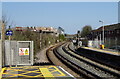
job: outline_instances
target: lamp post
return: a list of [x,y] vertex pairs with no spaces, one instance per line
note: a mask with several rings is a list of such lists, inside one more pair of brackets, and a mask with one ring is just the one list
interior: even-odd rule
[[42,30],[39,31],[40,35],[40,48],[41,50],[42,42]]
[[2,43],[1,50],[2,48],[1,52],[2,50],[1,56],[2,54],[2,66],[6,65],[5,64],[5,52],[4,54],[5,48],[5,43],[4,45],[5,37],[5,21],[1,21],[1,26],[2,24],[1,30],[2,34],[1,32],[1,45]]
[[103,36],[102,34],[103,38],[102,36],[103,40],[103,46],[104,44],[104,22],[100,20],[98,21],[102,23],[102,28],[103,32],[102,30]]
[[[2,29],[3,25],[2,27],[2,21],[0,21],[0,72],[2,69]],[[0,76],[1,76],[1,75],[0,74]]]

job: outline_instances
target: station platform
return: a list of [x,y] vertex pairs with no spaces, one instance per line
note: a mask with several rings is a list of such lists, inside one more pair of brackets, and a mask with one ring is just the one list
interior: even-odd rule
[[18,67],[8,67],[2,68],[2,72],[1,70],[0,75],[1,79],[59,79],[57,78],[61,79],[65,78],[70,79],[76,79],[74,77],[62,68],[59,66],[22,66]]
[[120,56],[120,52],[115,52],[104,49],[93,48],[89,47],[82,47],[82,48],[95,51],[107,54],[115,55],[116,56]]
[[116,52],[108,51],[104,49],[100,49],[87,47],[81,47],[77,49],[77,53],[91,59],[92,60],[93,60],[100,63],[108,66],[115,69],[120,70],[120,64],[119,59],[120,61],[120,56],[119,52]]

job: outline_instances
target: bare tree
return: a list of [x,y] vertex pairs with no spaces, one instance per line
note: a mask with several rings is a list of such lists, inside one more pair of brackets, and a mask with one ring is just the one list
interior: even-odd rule
[[2,23],[4,23],[5,30],[8,24],[9,21],[10,23],[10,17],[9,17],[5,14],[3,13],[2,19]]
[[5,38],[5,31],[7,30],[5,30],[7,26],[8,22],[10,19],[6,17],[8,16],[4,15],[3,14],[1,24],[2,28],[1,26],[2,35],[1,33],[2,46],[2,64],[4,67],[5,63],[5,44],[4,46],[5,42],[4,44]]

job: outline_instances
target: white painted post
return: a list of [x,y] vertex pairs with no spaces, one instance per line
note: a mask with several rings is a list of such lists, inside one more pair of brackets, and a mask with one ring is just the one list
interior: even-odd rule
[[9,36],[9,40],[10,50],[9,49],[10,53],[10,68],[12,64],[12,59],[11,55],[12,57],[11,52],[11,36]]
[[101,33],[100,35],[100,46],[101,44]]

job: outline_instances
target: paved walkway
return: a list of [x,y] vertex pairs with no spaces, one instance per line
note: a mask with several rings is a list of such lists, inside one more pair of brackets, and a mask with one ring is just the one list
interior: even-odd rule
[[3,79],[30,79],[28,78],[34,79],[32,78],[37,79],[55,79],[60,77],[61,79],[61,77],[66,78],[67,77],[71,79],[74,79],[72,75],[67,72],[62,68],[59,66],[21,66],[19,67],[7,67],[3,68],[1,73],[0,74],[1,76],[0,77]]
[[36,58],[37,56],[38,60],[36,60],[36,63],[47,62],[49,62],[46,55],[46,50],[50,48],[52,46],[48,47],[42,50],[36,54]]
[[120,56],[120,53],[115,51],[111,51],[110,49],[101,49],[88,47],[83,47],[81,48],[88,49],[96,51],[105,53],[117,56]]

